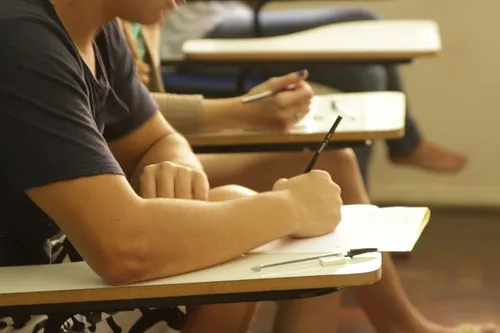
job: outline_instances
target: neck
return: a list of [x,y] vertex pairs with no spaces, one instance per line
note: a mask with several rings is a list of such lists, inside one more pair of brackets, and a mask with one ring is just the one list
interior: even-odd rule
[[92,47],[92,42],[103,24],[104,24],[111,19],[107,17],[103,1],[91,0],[51,0],[65,28],[76,45],[81,50],[87,50]]

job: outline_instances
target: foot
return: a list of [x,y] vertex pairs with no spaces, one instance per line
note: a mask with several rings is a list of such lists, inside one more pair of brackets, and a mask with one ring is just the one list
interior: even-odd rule
[[394,156],[390,157],[391,162],[397,165],[403,165],[421,168],[427,171],[446,173],[457,173],[465,167],[468,161],[467,157],[463,155],[446,149],[430,141],[423,140],[414,150],[410,155],[402,156]]
[[434,324],[429,324],[422,330],[418,333],[500,333],[500,327],[497,325],[492,323],[490,324],[464,324],[454,327],[446,327]]

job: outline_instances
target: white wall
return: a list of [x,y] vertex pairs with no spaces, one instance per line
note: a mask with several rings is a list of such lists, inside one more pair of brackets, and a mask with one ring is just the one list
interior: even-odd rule
[[[427,137],[468,154],[471,160],[468,169],[456,176],[431,175],[423,172],[390,166],[385,158],[383,145],[379,144],[372,172],[371,194],[375,202],[399,202],[410,203],[500,206],[500,0],[395,0],[364,2],[352,1],[349,3],[374,8],[388,18],[428,18],[437,21],[440,26],[443,42],[443,52],[438,58],[423,60],[402,69],[414,113]],[[309,2],[304,5],[333,6],[340,2]],[[293,5],[282,3],[277,7]]]

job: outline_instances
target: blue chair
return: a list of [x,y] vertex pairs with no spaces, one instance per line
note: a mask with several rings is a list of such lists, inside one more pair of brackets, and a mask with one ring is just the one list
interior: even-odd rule
[[216,98],[233,97],[241,94],[264,81],[266,79],[257,76],[247,77],[244,80],[243,86],[239,88],[238,78],[230,75],[222,76],[194,75],[194,74],[181,73],[174,71],[162,71],[162,77],[165,89],[168,93],[185,94],[202,94],[206,97],[211,98]]
[[[221,98],[238,96],[248,91],[253,87],[265,81],[269,78],[264,72],[262,75],[249,75],[244,67],[239,74],[235,76],[228,75],[223,76],[196,75],[179,72],[175,70],[171,70],[171,65],[167,71],[162,68],[162,77],[165,89],[168,93],[185,94],[201,94],[209,98]],[[262,36],[262,32],[259,17],[263,7],[272,0],[252,0],[254,15],[254,35],[258,37]]]

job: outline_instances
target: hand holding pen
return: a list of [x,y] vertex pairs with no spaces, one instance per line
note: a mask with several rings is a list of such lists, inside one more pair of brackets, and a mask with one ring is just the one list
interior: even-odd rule
[[[294,73],[291,73],[291,75],[288,75],[287,79],[289,79],[293,82],[285,87],[279,87],[283,84],[268,82],[269,88],[272,88],[262,92],[253,94],[250,91],[249,95],[243,97],[242,101],[244,104],[261,100],[268,97],[274,96],[282,92],[288,91],[292,91],[296,89],[297,85],[300,85],[302,81],[307,79],[308,74],[307,70],[303,69]],[[297,81],[296,83],[292,81]]]
[[290,73],[284,76],[272,78],[253,89],[239,100],[239,105],[237,106],[240,110],[236,111],[241,120],[241,124],[244,129],[259,130],[285,130],[292,127],[309,113],[310,109],[310,104],[314,95],[312,89],[306,81],[308,74],[307,69],[302,71]]

